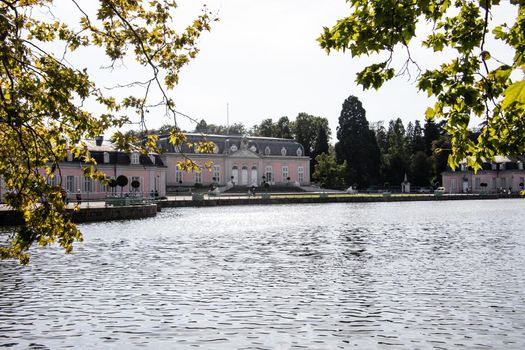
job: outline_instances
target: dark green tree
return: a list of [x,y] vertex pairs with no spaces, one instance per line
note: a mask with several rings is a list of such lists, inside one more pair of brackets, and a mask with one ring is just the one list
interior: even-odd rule
[[256,136],[269,137],[276,137],[276,133],[275,131],[274,124],[271,118],[267,118],[262,121],[258,126],[256,132]]
[[328,131],[326,130],[324,125],[320,124],[319,124],[315,142],[314,146],[313,157],[317,157],[319,155],[323,154],[328,154],[329,150],[328,135]]
[[320,123],[318,126],[318,130],[315,141],[314,148],[311,156],[312,160],[310,164],[311,173],[314,173],[317,165],[317,157],[322,154],[328,154],[329,150],[328,135],[328,131],[326,130],[324,125]]
[[439,126],[433,121],[435,120],[427,119],[425,124],[424,127],[424,139],[425,151],[427,155],[427,156],[431,156],[433,152],[433,142],[439,139],[441,135],[441,131]]
[[388,149],[388,145],[386,131],[383,121],[382,121],[375,123],[375,124],[373,128],[376,137],[376,141],[381,152],[381,154],[386,154]]
[[432,154],[431,158],[432,166],[432,177],[431,181],[433,186],[437,186],[441,185],[442,178],[441,173],[447,169],[448,165],[448,158],[451,152],[451,147],[450,136],[446,135],[441,135],[437,140],[433,141],[432,146]]
[[284,116],[277,121],[277,122],[274,129],[276,130],[276,137],[280,138],[291,139],[293,138],[291,128],[291,123],[288,117]]
[[423,129],[419,120],[416,120],[413,127],[413,131],[409,134],[407,130],[407,136],[411,154],[414,154],[420,151],[425,151],[425,143],[424,138]]
[[176,127],[173,125],[169,124],[165,124],[160,127],[161,128],[151,130],[152,135],[153,134],[162,135],[169,135]]
[[409,148],[407,142],[404,125],[401,119],[397,118],[398,119],[390,121],[388,130],[386,134],[387,144],[387,148],[386,152],[383,156],[384,161],[383,168],[383,179],[394,186],[396,186],[403,181],[405,173],[409,173],[410,157]]
[[338,164],[336,160],[335,152],[330,152],[330,154],[324,153],[317,156],[315,160],[317,164],[316,168],[313,174],[313,178],[320,183],[321,188],[340,188],[345,186],[345,177],[347,170],[347,165],[345,161],[343,164]]
[[229,135],[243,135],[247,134],[247,131],[245,126],[241,123],[235,123],[229,126],[230,127],[225,128],[226,133]]
[[318,136],[319,126],[320,125],[326,130],[328,138],[330,135],[330,131],[327,119],[321,117],[310,115],[306,113],[299,113],[293,125],[292,133],[295,135],[295,140],[303,145],[305,152],[305,156],[312,156],[316,142]]
[[200,133],[208,133],[208,125],[206,121],[205,120],[201,120],[196,126],[194,131]]
[[417,151],[416,153],[412,155],[411,160],[410,167],[409,180],[413,185],[420,186],[429,186],[432,174],[432,166],[431,159],[427,156],[425,152],[421,151]]
[[347,161],[347,168],[346,183],[352,184],[355,183],[360,187],[365,187],[379,182],[380,152],[374,133],[369,127],[366,117],[366,112],[358,98],[354,96],[350,96],[344,101],[339,119],[339,125],[337,129],[337,138],[339,141],[336,145],[336,153],[339,164],[343,161]]
[[196,126],[194,132],[206,134],[225,135],[243,135],[247,133],[246,127],[241,123],[236,123],[227,127],[222,125],[208,124],[202,119]]

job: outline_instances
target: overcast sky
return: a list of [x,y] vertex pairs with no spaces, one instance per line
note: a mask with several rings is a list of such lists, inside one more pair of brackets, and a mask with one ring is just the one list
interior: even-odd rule
[[[199,43],[200,53],[180,72],[180,83],[171,93],[177,105],[177,110],[198,120],[204,119],[209,123],[226,125],[227,119],[227,104],[229,104],[229,124],[242,122],[248,128],[267,118],[277,119],[284,115],[294,120],[298,113],[303,112],[327,118],[333,133],[332,142],[336,141],[335,134],[342,103],[350,95],[356,95],[362,102],[369,122],[386,121],[399,117],[405,122],[424,119],[424,112],[431,102],[424,93],[418,92],[413,78],[399,77],[385,84],[379,91],[371,90],[363,91],[355,82],[355,74],[369,64],[380,60],[376,57],[352,58],[350,54],[333,52],[329,55],[321,49],[316,40],[322,31],[323,26],[331,26],[350,12],[345,0],[180,0],[174,13],[177,27],[182,28],[195,19],[204,4],[221,20],[213,23],[211,32],[204,33]],[[412,55],[423,68],[435,67],[448,57],[447,53],[432,53],[413,41]],[[94,75],[107,79],[102,85],[107,86],[114,82],[137,74],[135,67],[127,66],[111,76],[103,71],[95,71]],[[163,116],[161,111],[151,110],[147,117],[147,128],[155,128],[173,121]],[[514,16],[515,8],[505,8],[495,13],[495,18],[507,20]],[[102,64],[93,56],[83,54],[83,59],[97,69]],[[180,116],[178,123],[182,129],[193,130],[195,125]],[[508,52],[498,48],[491,52],[492,56],[504,61]],[[406,57],[401,52],[394,57],[395,67],[400,67]],[[67,12],[76,10],[62,7],[59,11]]]
[[[314,1],[310,0],[271,0],[267,1],[245,0],[217,0],[206,2],[211,11],[217,12],[220,21],[214,24],[211,32],[204,35],[199,46],[201,50],[197,59],[183,69],[179,85],[175,91],[174,96],[179,110],[199,119],[203,118],[209,123],[226,124],[226,106],[229,102],[229,123],[241,122],[250,127],[265,118],[279,119],[282,115],[294,120],[298,113],[303,112],[327,118],[334,133],[343,101],[350,95],[355,95],[362,101],[369,121],[388,120],[399,116],[405,121],[421,119],[428,103],[426,96],[417,92],[414,83],[402,77],[379,91],[364,91],[355,84],[355,75],[369,60],[352,59],[349,54],[335,53],[328,55],[321,49],[316,40],[322,31],[323,26],[330,26],[349,11],[345,0]],[[202,1],[179,2],[182,17],[197,12]],[[191,128],[190,124],[182,122],[182,127]]]

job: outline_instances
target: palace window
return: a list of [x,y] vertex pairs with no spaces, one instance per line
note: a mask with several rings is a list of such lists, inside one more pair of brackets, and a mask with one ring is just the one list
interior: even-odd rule
[[475,189],[479,189],[480,187],[481,180],[478,176],[476,179],[475,177]]
[[47,180],[48,185],[53,186],[57,186],[57,184],[59,181],[57,177],[58,176],[52,176],[54,177],[49,176]]
[[271,151],[269,147],[267,146],[265,149],[265,155],[270,155],[271,153]]
[[75,187],[75,177],[73,176],[67,176],[66,179],[66,191],[72,193],[76,192]]
[[181,170],[176,170],[175,175],[175,181],[178,185],[179,184],[183,182],[183,174]]
[[131,164],[133,165],[137,165],[141,162],[139,162],[140,158],[138,153],[132,153],[131,156]]
[[220,182],[220,166],[218,165],[214,165],[213,168],[213,176],[215,179],[214,181],[218,183]]
[[83,180],[83,192],[93,192],[94,190],[94,183],[93,179],[92,179],[88,177],[84,177]]
[[289,171],[288,166],[282,166],[282,180],[283,182],[287,182],[288,181],[287,179],[289,176]]
[[[140,177],[134,177],[136,176],[132,177],[131,176],[131,180],[129,184],[130,188],[130,192],[141,192],[142,190],[142,182]],[[139,186],[135,188],[132,186],[130,185],[135,181],[137,181],[139,185]]]
[[265,174],[266,178],[266,182],[270,183],[273,182],[273,171],[272,166],[266,166],[266,170]]
[[253,185],[257,185],[258,181],[258,173],[257,168],[256,166],[252,166],[251,173],[251,184]]
[[200,183],[198,184],[202,183],[202,172],[195,172],[195,183]]
[[232,167],[232,172],[231,179],[234,184],[238,184],[239,173],[237,165]]
[[106,164],[110,162],[110,157],[108,152],[104,152],[103,155],[103,162]]
[[[100,186],[100,192],[111,192],[111,188],[112,189],[108,184],[103,184],[101,181]],[[109,177],[107,178],[108,182],[111,180],[111,177]]]
[[304,168],[302,167],[298,167],[298,182],[302,184],[304,181]]

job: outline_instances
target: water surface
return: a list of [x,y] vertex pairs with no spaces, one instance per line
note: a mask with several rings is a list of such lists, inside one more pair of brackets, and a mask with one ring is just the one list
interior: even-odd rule
[[81,225],[86,242],[76,244],[73,255],[64,255],[58,247],[32,250],[31,267],[22,267],[11,261],[0,261],[0,347],[23,349],[128,349],[132,348],[207,349],[523,349],[525,345],[525,232],[522,222],[525,200],[487,200],[481,201],[247,206],[164,210],[158,217],[145,220]]

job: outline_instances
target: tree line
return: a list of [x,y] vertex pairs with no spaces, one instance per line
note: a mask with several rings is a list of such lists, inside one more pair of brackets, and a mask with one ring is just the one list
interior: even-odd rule
[[[330,144],[331,132],[327,118],[301,113],[292,121],[286,115],[277,119],[267,118],[249,128],[242,123],[235,123],[229,126],[212,124],[202,120],[196,124],[193,132],[205,134],[228,135],[244,135],[293,139],[302,144],[306,155],[311,158],[310,168],[313,180],[319,182],[321,186],[329,188],[341,188],[353,186],[363,189],[371,187],[380,188],[400,186],[406,173],[408,179],[413,185],[421,187],[437,187],[441,180],[441,172],[445,170],[450,152],[450,140],[445,131],[442,124],[436,123],[431,119],[427,120],[422,124],[419,120],[404,125],[400,117],[384,122],[369,123],[366,117],[366,112],[358,98],[352,95],[344,101],[338,123],[335,146]],[[159,128],[148,130],[147,133],[160,135],[169,134],[174,125],[164,125]],[[127,135],[140,136],[140,132],[132,129]]]
[[[248,128],[242,123],[236,123],[228,126],[212,124],[208,124],[204,119],[197,123],[193,132],[205,134],[224,135],[247,135],[254,136],[293,139],[302,144],[304,148],[305,156],[312,158],[310,167],[313,174],[316,163],[316,156],[329,153],[329,141],[331,134],[327,118],[312,115],[305,113],[299,113],[295,120],[291,120],[286,116],[281,117],[275,121],[271,118],[267,118],[261,121],[261,123]],[[151,129],[143,132],[148,135],[167,135],[176,127],[172,125],[166,124],[157,129]],[[135,130],[130,130],[124,135],[129,138],[132,137],[139,138],[144,137],[141,131]]]
[[419,120],[409,123],[405,126],[400,118],[390,120],[387,125],[383,121],[371,124],[366,120],[366,112],[358,98],[353,95],[344,100],[337,129],[337,141],[334,147],[327,153],[317,158],[315,170],[312,177],[325,187],[335,187],[354,186],[361,189],[373,187],[380,188],[387,188],[399,186],[406,176],[414,186],[431,187],[438,186],[441,180],[440,173],[446,169],[448,156],[450,152],[450,141],[444,130],[442,125],[431,120],[426,120],[423,125]]

